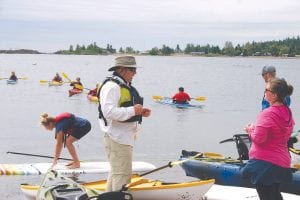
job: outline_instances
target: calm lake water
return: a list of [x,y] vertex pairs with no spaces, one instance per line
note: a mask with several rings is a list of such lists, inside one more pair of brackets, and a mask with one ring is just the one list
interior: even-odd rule
[[[292,108],[296,122],[296,130],[300,129],[298,124],[300,116],[300,94],[299,89],[300,59],[260,58],[215,58],[193,57],[164,57],[136,56],[137,62],[140,67],[133,82],[144,98],[145,106],[152,109],[152,116],[143,120],[142,128],[134,148],[134,160],[150,162],[159,167],[179,158],[182,149],[200,151],[209,151],[218,152],[228,156],[237,157],[234,143],[218,144],[221,140],[229,138],[234,134],[243,133],[243,127],[248,123],[254,121],[261,108],[261,100],[265,85],[260,73],[264,65],[276,65],[278,77],[283,77],[294,86],[294,93],[292,97]],[[53,155],[55,145],[54,134],[45,130],[39,125],[40,115],[45,112],[55,115],[61,112],[67,111],[90,120],[92,124],[92,131],[75,145],[81,159],[106,161],[101,133],[98,123],[97,105],[89,102],[84,94],[69,98],[67,92],[70,87],[66,84],[60,87],[50,87],[40,84],[39,80],[51,80],[56,72],[66,72],[72,80],[79,75],[85,87],[92,88],[110,74],[107,69],[113,65],[114,56],[80,56],[58,55],[10,55],[0,54],[0,77],[8,77],[11,71],[15,71],[19,77],[28,77],[27,81],[21,79],[17,85],[7,85],[5,80],[0,80],[1,101],[0,106],[1,127],[0,138],[0,163],[11,163],[52,162],[48,159],[6,154],[7,151],[11,151],[47,155]],[[152,102],[152,95],[172,96],[180,85],[192,96],[204,96],[208,99],[204,102],[192,101],[193,104],[205,104],[204,109],[180,109]],[[19,188],[19,183],[41,183],[42,176],[0,176],[0,191],[1,199],[24,199]],[[186,177],[181,168],[178,166],[171,169],[166,169],[153,174],[149,177],[175,181],[183,181],[191,178]],[[85,180],[94,180],[107,177],[105,175],[92,175],[78,178]],[[65,148],[61,157],[70,157]]]

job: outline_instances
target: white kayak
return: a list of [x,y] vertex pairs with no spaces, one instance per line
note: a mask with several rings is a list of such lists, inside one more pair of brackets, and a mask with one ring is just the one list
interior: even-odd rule
[[[256,189],[250,188],[241,187],[227,186],[223,186],[214,184],[211,188],[205,195],[203,199],[206,200],[259,200],[258,193],[257,195]],[[283,199],[290,200],[300,200],[300,196],[292,194],[285,193],[281,193],[283,197]]]
[[[49,168],[51,167],[52,163],[30,163],[26,164],[0,164],[0,175],[35,175],[46,174]],[[110,166],[108,162],[81,162],[81,167],[76,169],[68,169],[66,161],[61,163],[58,163],[53,169],[57,171],[58,173],[63,174],[83,174],[102,173],[106,173],[110,171]],[[146,162],[142,162],[134,161],[132,167],[133,172],[144,172],[149,171],[155,169],[154,165]]]
[[[170,183],[157,180],[153,180],[147,179],[136,175],[131,179],[131,183],[128,187],[127,192],[131,194],[134,200],[197,200],[201,199],[206,192],[211,188],[214,183],[214,179],[206,180],[201,180],[189,182],[174,183]],[[32,185],[22,184],[21,189],[26,198],[30,200],[36,199],[39,190],[41,190],[40,186],[36,185]],[[85,189],[89,189],[100,193],[100,194],[105,192],[106,184],[106,180],[102,180],[100,181],[84,183],[82,185]]]

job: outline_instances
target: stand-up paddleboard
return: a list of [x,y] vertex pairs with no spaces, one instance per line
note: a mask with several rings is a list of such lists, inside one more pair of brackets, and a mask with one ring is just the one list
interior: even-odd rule
[[[52,163],[33,163],[29,164],[0,164],[0,175],[35,175],[46,174],[49,168],[51,167]],[[102,173],[106,173],[110,171],[110,166],[108,162],[81,162],[81,167],[76,169],[68,169],[66,161],[61,163],[58,163],[53,169],[57,171],[58,173],[63,174],[83,174]],[[134,161],[132,165],[133,171],[134,172],[144,172],[149,171],[155,169],[155,165],[145,162],[140,162]]]
[[[215,183],[205,195],[202,199],[205,200],[259,200],[259,197],[255,189],[251,188],[237,187],[216,185]],[[290,200],[299,200],[300,196],[292,194],[285,193],[281,193],[283,197],[283,199]]]

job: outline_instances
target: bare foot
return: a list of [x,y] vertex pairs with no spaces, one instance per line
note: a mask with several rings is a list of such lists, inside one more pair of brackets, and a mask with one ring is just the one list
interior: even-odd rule
[[72,164],[66,167],[70,168],[68,169],[73,169],[80,168],[80,163],[74,163]]
[[73,161],[68,163],[64,166],[71,166],[74,162]]

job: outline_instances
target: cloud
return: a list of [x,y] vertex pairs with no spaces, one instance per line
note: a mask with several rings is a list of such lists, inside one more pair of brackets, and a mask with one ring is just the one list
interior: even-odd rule
[[0,43],[0,49],[7,48],[31,48],[52,51],[68,48],[69,44],[88,44],[96,41],[100,46],[104,46],[108,43],[112,44],[115,48],[127,46],[131,46],[136,49],[145,50],[164,44],[174,47],[177,43],[182,46],[188,43],[209,44],[222,46],[227,41],[231,41],[236,44],[254,40],[261,41],[279,39],[296,36],[300,33],[300,13],[298,9],[300,5],[299,0],[201,0],[132,0],[128,1],[120,0],[0,0],[0,19],[1,27],[0,36],[4,42]]

